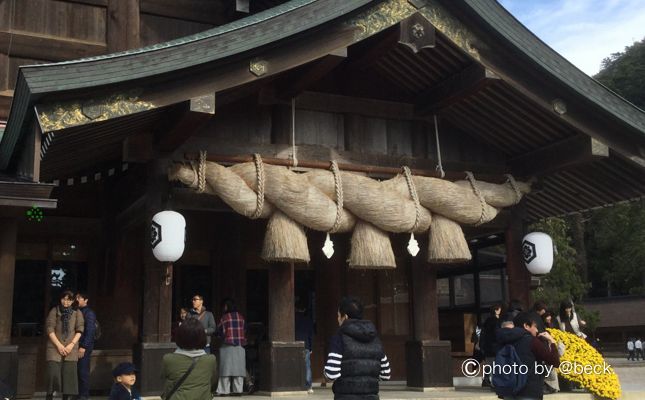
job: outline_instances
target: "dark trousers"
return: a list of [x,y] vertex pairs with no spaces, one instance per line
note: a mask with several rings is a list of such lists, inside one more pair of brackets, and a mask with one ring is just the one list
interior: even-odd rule
[[79,396],[84,396],[89,397],[90,381],[90,365],[91,359],[92,349],[86,349],[85,354],[83,358],[79,358],[77,365],[78,377],[78,382]]

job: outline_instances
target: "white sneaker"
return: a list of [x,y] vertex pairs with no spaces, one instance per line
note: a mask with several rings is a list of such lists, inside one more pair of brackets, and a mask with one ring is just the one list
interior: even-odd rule
[[314,394],[314,390],[311,388],[310,387],[307,391],[308,394]]

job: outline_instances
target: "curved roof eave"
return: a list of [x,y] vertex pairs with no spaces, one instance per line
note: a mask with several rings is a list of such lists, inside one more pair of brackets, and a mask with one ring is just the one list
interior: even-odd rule
[[20,67],[8,124],[0,143],[0,170],[6,170],[28,118],[28,110],[39,95],[121,83],[151,77],[216,61],[257,48],[317,27],[357,10],[375,0],[293,0],[263,12],[193,35],[167,42],[134,50],[64,62]]
[[542,41],[496,1],[484,0],[463,0],[465,4],[494,30],[508,41],[517,51],[522,53],[549,74],[574,91],[608,112],[614,117],[622,121],[631,127],[641,132],[645,139],[645,112],[583,72]]

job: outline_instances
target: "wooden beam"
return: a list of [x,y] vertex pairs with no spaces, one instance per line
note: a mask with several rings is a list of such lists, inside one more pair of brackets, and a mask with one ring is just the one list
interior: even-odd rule
[[[324,146],[310,145],[299,145],[297,149],[299,167],[320,168],[329,169],[329,160],[337,160],[340,168],[347,167],[346,170],[360,171],[374,177],[390,177],[399,173],[402,165],[408,165],[412,170],[413,174],[425,176],[436,176],[436,161],[422,157],[405,157],[369,154],[347,151],[336,151]],[[268,163],[274,161],[283,165],[291,165],[291,159],[285,157],[291,153],[292,146],[284,144],[263,144],[242,146],[238,145],[214,144],[207,138],[195,138],[190,141],[186,148],[195,150],[194,152],[189,150],[185,155],[188,159],[196,158],[198,150],[207,150],[209,160],[226,164],[231,163],[249,162],[253,160],[250,154],[257,153],[261,154],[264,161]],[[464,171],[475,171],[478,179],[490,182],[503,182],[507,179],[503,175],[508,172],[505,165],[447,162],[442,162],[446,173],[446,179],[457,180],[464,178]]]
[[214,25],[221,25],[233,19],[234,15],[233,0],[141,0],[141,13],[183,20]]
[[386,55],[398,45],[400,38],[400,27],[398,24],[349,47],[348,52],[347,70],[360,70],[372,67],[378,60]]
[[89,5],[107,7],[108,1],[109,0],[57,0],[65,2]]
[[[417,116],[414,111],[414,105],[409,103],[379,100],[374,99],[306,91],[299,95],[296,99],[296,108],[334,113],[348,113],[380,118],[403,120],[426,119]],[[288,104],[288,102],[277,98],[273,98],[265,92],[261,92],[259,102],[263,105]]]
[[12,31],[4,30],[0,32],[0,48],[5,49],[11,44],[11,56],[31,59],[55,61],[62,61],[106,54],[108,49],[105,43],[63,38],[57,36],[45,35],[13,30]]
[[31,130],[24,140],[25,142],[21,152],[17,167],[17,175],[29,179],[33,182],[40,182],[41,142],[42,134],[38,122],[33,122]]
[[458,73],[433,86],[416,98],[415,106],[415,110],[418,115],[428,115],[434,113],[476,93],[499,79],[492,71],[482,67],[475,63]]
[[547,146],[518,157],[514,158],[509,161],[510,170],[515,174],[519,176],[527,176],[544,175],[558,170],[576,165],[582,164],[609,157],[609,147],[586,135],[578,135]]
[[0,118],[7,119],[9,115],[11,104],[13,97],[13,90],[7,90],[3,91],[0,91]]
[[278,80],[275,84],[275,92],[277,97],[283,99],[287,100],[292,98],[304,91],[314,83],[323,78],[347,58],[347,48],[341,48],[327,55],[300,68],[294,73],[289,73]]
[[132,49],[140,46],[140,0],[108,0],[107,23],[107,44],[108,52],[110,53]]
[[11,344],[12,320],[12,309],[14,289],[15,264],[16,258],[17,228],[17,222],[15,218],[1,218],[0,223],[0,315],[3,315],[0,319],[0,346]]
[[122,158],[123,162],[136,163],[144,163],[150,161],[154,156],[154,151],[153,147],[154,139],[152,133],[139,133],[141,134],[136,134],[126,137],[123,141],[123,147]]
[[[200,72],[188,72],[165,85],[158,85],[151,87],[142,95],[140,100],[154,104],[158,107],[176,103],[208,94],[215,93],[272,76],[312,61],[331,53],[340,48],[346,47],[354,41],[356,28],[343,26],[318,32],[299,41],[277,48],[268,49],[252,58],[220,66],[216,68],[211,66]],[[261,66],[261,71],[254,71],[254,66]]]
[[215,111],[215,95],[213,95],[192,99],[180,107],[179,114],[165,131],[158,135],[157,144],[157,150],[163,152],[172,152],[180,146],[191,136],[209,121],[213,118]]

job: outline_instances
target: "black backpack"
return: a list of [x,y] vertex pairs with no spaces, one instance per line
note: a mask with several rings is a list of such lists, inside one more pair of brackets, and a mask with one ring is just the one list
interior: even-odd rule
[[[527,374],[519,371],[521,366],[526,367],[520,358],[515,348],[512,344],[507,344],[496,353],[492,382],[495,391],[498,396],[515,396],[526,386],[528,378]],[[511,371],[511,373],[504,373],[504,371],[508,372]]]
[[102,335],[102,332],[101,327],[97,319],[95,321],[94,340],[99,340]]

